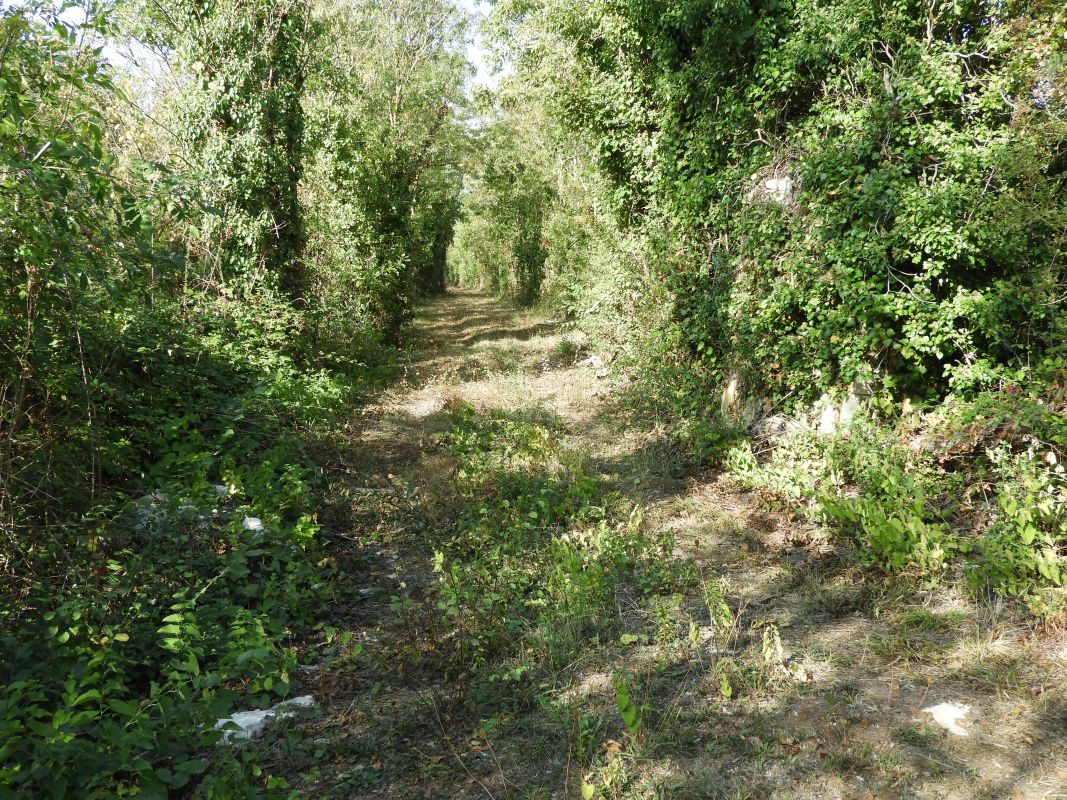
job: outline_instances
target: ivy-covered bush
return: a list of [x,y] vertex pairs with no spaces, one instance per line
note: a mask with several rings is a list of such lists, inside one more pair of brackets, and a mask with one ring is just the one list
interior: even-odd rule
[[739,373],[752,393],[801,401],[857,379],[877,379],[897,392],[936,398],[946,391],[992,386],[1062,339],[1061,316],[1053,299],[1063,279],[1059,259],[1067,226],[1062,188],[1067,112],[1064,105],[1064,14],[1055,5],[967,3],[934,11],[922,4],[851,1],[760,5],[689,0],[667,3],[554,1],[534,4],[514,3],[502,10],[525,25],[520,56],[542,81],[549,72],[567,77],[552,84],[559,113],[591,140],[597,162],[614,183],[613,197],[624,220],[659,229],[658,274],[675,293],[674,321],[696,360],[720,377]]
[[[485,28],[512,67],[496,94],[495,127],[515,132],[511,164],[529,165],[548,198],[542,230],[546,277],[537,298],[566,308],[580,325],[604,330],[600,303],[567,305],[578,295],[553,286],[614,286],[614,327],[601,340],[626,352],[640,382],[639,405],[677,420],[678,433],[701,454],[722,459],[735,478],[807,506],[815,516],[854,536],[866,560],[893,571],[936,577],[960,568],[975,589],[1025,597],[1048,612],[1048,586],[1062,586],[1067,541],[1059,527],[1064,443],[1051,422],[1062,407],[1064,251],[1067,240],[1067,16],[1058,3],[976,1],[952,5],[854,0],[753,3],[703,0],[504,0]],[[523,204],[499,210],[499,199],[516,197],[514,177],[488,183],[481,171],[471,193],[485,211],[459,229],[456,264],[465,279],[510,291],[490,278],[505,265],[516,227],[486,227]],[[808,433],[756,449],[739,442],[745,426],[779,414],[813,428],[821,409],[851,393],[874,419],[836,438]],[[976,426],[989,434],[980,446],[938,461]],[[562,253],[577,282],[551,269],[555,253]],[[989,486],[980,502],[965,492],[974,485]],[[586,190],[580,200],[566,189],[577,184]]]

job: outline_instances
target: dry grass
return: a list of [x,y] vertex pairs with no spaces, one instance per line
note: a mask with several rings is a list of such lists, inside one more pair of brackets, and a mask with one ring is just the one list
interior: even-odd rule
[[[1067,797],[1067,646],[1063,636],[1033,631],[1002,606],[983,605],[949,591],[892,584],[862,571],[824,533],[759,504],[712,474],[698,474],[657,428],[612,409],[612,377],[584,363],[586,342],[534,314],[517,312],[483,295],[458,292],[423,306],[410,338],[404,379],[367,409],[353,485],[403,485],[407,504],[356,494],[352,518],[366,528],[347,535],[360,546],[338,556],[351,570],[352,596],[339,600],[338,617],[362,645],[363,653],[344,675],[321,675],[317,684],[327,715],[304,734],[323,743],[316,759],[289,758],[295,786],[307,797],[570,798],[584,778],[605,798],[903,798],[1048,800]],[[438,445],[450,411],[463,403],[482,409],[545,413],[557,419],[568,447],[579,452],[599,479],[645,509],[645,526],[674,534],[676,551],[698,577],[688,594],[652,605],[621,592],[616,598],[615,629],[636,638],[588,643],[581,655],[537,689],[537,701],[519,708],[472,708],[442,675],[425,588],[432,580],[424,530],[446,530],[456,509],[450,489],[451,461]],[[614,705],[613,673],[622,668],[633,675],[650,710],[640,738],[627,738]],[[944,702],[968,704],[967,737],[948,735],[922,709]],[[727,578],[730,626],[716,633],[702,590],[721,575]],[[766,652],[774,630],[781,636],[781,657]],[[732,690],[723,696],[724,673]]]

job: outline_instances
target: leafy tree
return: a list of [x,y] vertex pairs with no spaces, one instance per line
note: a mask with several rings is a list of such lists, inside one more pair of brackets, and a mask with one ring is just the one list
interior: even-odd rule
[[109,296],[143,280],[147,263],[139,246],[136,200],[111,170],[112,160],[104,150],[103,118],[98,108],[98,93],[113,91],[109,76],[100,66],[97,53],[79,45],[79,33],[52,11],[10,6],[0,17],[0,85],[3,101],[0,148],[2,155],[0,207],[6,224],[0,227],[0,248],[5,266],[0,274],[0,336],[5,356],[0,362],[0,504],[9,532],[36,516],[58,512],[71,501],[77,508],[101,496],[105,462],[100,400],[95,387],[100,364],[93,347],[113,334]]
[[172,54],[173,66],[187,76],[186,87],[176,102],[175,130],[191,160],[205,202],[212,212],[204,215],[198,244],[206,271],[204,278],[217,283],[239,278],[250,288],[278,286],[294,301],[303,300],[305,278],[302,257],[306,236],[297,192],[303,169],[304,122],[302,100],[314,33],[307,4],[293,0],[184,0],[167,4],[144,2],[136,11],[136,35]]
[[[325,46],[350,48],[353,63],[370,63],[369,49],[390,31],[383,20],[348,31],[302,2],[129,2],[112,15],[92,4],[7,6],[0,13],[1,195],[0,358],[0,794],[6,797],[235,796],[261,791],[255,759],[218,747],[213,723],[236,703],[267,703],[288,692],[292,632],[308,629],[328,587],[315,517],[317,468],[307,444],[332,432],[356,385],[371,378],[363,363],[377,357],[374,344],[394,332],[417,291],[441,287],[416,276],[441,274],[456,201],[457,114],[440,114],[445,90],[457,107],[464,71],[454,27],[440,34],[419,68],[420,101],[396,110],[410,128],[387,148],[374,149],[388,129],[377,121],[389,99],[339,95],[343,136],[322,121],[324,88],[342,74],[320,56]],[[332,300],[347,301],[345,285],[331,298],[321,287],[333,272],[381,289],[376,299],[386,313],[363,313],[352,337],[337,336],[328,323]],[[335,198],[354,212],[326,251],[320,246]],[[149,60],[159,79],[144,80],[115,55],[120,47]],[[398,267],[395,286],[369,266]]]
[[[466,20],[451,3],[440,0],[393,0],[387,3],[361,2],[324,5],[320,10],[329,43],[320,52],[307,103],[310,156],[303,191],[309,215],[310,254],[315,292],[314,309],[322,336],[351,342],[370,329],[394,338],[416,294],[444,290],[444,257],[457,208],[459,176],[457,158],[463,134],[464,84],[468,68],[462,52]],[[356,324],[363,333],[348,329]]]

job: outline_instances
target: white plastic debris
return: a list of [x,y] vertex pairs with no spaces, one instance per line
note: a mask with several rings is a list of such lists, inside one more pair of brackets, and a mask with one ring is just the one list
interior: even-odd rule
[[242,524],[243,529],[250,531],[263,531],[264,527],[261,518],[247,517],[243,519]]
[[931,715],[936,723],[951,733],[958,736],[969,736],[968,731],[959,724],[971,711],[971,706],[948,702],[944,702],[921,710]]
[[259,736],[265,729],[270,719],[277,717],[281,718],[293,716],[297,709],[306,709],[316,707],[316,702],[310,694],[282,702],[269,709],[233,713],[231,717],[220,719],[215,726],[216,730],[223,729],[231,723],[237,725],[238,729],[223,730],[223,743],[239,740],[248,740]]
[[222,500],[226,499],[229,495],[230,491],[228,486],[222,484],[218,484],[213,486],[217,499]]

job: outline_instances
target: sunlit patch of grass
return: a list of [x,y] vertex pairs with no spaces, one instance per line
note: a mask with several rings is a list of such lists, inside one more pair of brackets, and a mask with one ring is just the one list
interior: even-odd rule
[[959,611],[936,612],[920,607],[910,609],[897,617],[889,630],[873,634],[868,639],[871,651],[883,658],[904,663],[917,663],[934,664],[946,659],[956,651],[956,646],[966,633],[968,616]]
[[884,659],[905,664],[920,663],[927,664],[937,662],[949,647],[948,643],[931,641],[922,637],[918,637],[903,631],[891,631],[869,634],[867,641],[870,651]]
[[849,573],[838,574],[809,570],[801,573],[800,591],[811,611],[837,616],[855,611],[862,604],[864,587],[861,580]]
[[943,633],[958,633],[965,622],[968,618],[966,614],[958,611],[934,612],[924,608],[915,608],[904,613],[899,620],[900,628],[906,631]]
[[871,745],[865,743],[858,748],[846,747],[834,747],[825,752],[821,762],[823,766],[827,771],[843,776],[847,776],[863,772],[872,766],[874,762],[872,758],[873,752]]
[[1025,657],[1016,654],[999,653],[993,654],[964,668],[963,673],[967,678],[985,687],[1001,691],[1019,691],[1025,686],[1024,671],[1027,661]]

